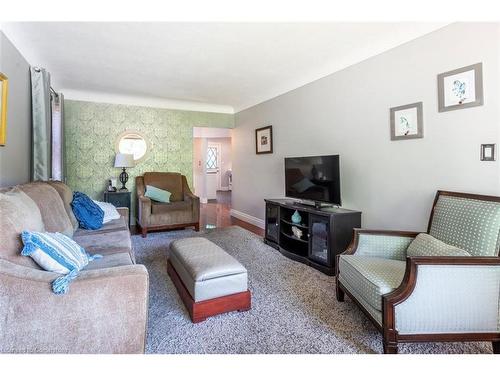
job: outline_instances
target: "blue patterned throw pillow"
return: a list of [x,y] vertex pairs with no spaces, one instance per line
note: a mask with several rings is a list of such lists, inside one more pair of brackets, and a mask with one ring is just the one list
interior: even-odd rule
[[85,194],[80,192],[73,192],[73,200],[71,204],[74,214],[78,221],[81,228],[93,230],[102,228],[104,216],[104,211],[89,197]]
[[24,246],[21,255],[30,257],[45,270],[66,275],[53,280],[52,289],[55,294],[64,294],[68,291],[70,282],[76,278],[80,270],[84,268],[89,262],[103,257],[98,254],[92,255],[88,254],[83,248],[70,238],[60,233],[52,233],[32,232],[24,230],[21,235]]

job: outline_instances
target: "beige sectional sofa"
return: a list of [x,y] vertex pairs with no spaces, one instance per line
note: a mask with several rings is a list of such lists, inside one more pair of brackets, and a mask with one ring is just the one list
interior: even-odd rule
[[[0,353],[143,353],[145,347],[148,301],[148,274],[145,266],[136,264],[127,222],[128,209],[119,209],[122,218],[107,223],[99,230],[80,230],[71,208],[72,191],[62,182],[36,182],[9,188],[0,189]],[[69,292],[64,295],[55,295],[51,289],[51,282],[60,275],[42,270],[31,258],[21,256],[22,244],[19,233],[24,229],[66,233],[89,252],[103,254],[103,258],[90,263],[70,285]]]

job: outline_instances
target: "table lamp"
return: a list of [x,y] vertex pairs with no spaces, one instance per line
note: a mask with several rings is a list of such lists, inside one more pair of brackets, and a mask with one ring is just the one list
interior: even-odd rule
[[128,175],[126,172],[126,168],[130,168],[135,166],[133,155],[133,154],[116,153],[114,167],[117,168],[122,168],[122,171],[120,175],[119,174],[119,179],[122,184],[122,189],[121,187],[120,191],[127,191],[127,189],[125,185],[128,180]]

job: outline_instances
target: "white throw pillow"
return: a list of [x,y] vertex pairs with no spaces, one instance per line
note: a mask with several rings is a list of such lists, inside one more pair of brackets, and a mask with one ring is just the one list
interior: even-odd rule
[[110,203],[97,201],[93,200],[104,212],[103,224],[104,223],[106,223],[116,219],[119,219],[121,215],[119,213],[116,209],[116,207]]

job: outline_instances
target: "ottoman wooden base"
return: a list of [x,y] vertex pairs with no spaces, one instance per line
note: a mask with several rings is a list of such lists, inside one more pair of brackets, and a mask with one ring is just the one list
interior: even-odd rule
[[168,259],[167,264],[167,271],[172,281],[176,287],[183,302],[188,311],[193,323],[198,323],[206,320],[206,318],[223,313],[237,310],[240,311],[246,311],[251,309],[251,294],[249,290],[242,292],[212,299],[196,302],[192,298],[181,279]]

